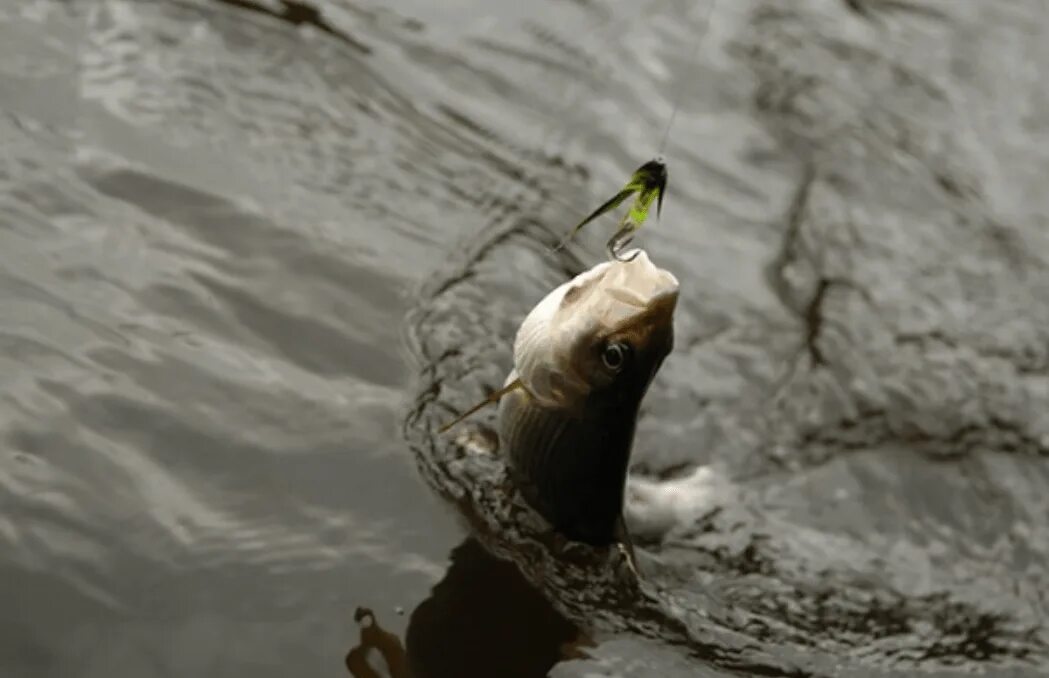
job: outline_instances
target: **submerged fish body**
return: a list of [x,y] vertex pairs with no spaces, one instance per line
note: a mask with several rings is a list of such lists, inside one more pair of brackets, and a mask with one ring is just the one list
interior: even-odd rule
[[639,406],[655,374],[673,347],[673,315],[680,287],[672,274],[655,266],[643,251],[628,261],[610,261],[598,265],[552,291],[527,315],[517,334],[514,347],[514,368],[506,384],[521,383],[501,398],[499,416],[501,446],[513,476],[526,499],[558,530],[571,539],[602,545],[616,540],[621,520],[625,479]]

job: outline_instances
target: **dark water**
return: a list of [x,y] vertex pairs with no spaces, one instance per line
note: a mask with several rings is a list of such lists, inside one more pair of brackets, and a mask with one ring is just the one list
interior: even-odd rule
[[[1049,66],[1048,18],[1042,2],[720,1],[705,30],[706,1],[319,3],[311,6],[195,1],[9,2],[0,5],[0,429],[0,676],[346,676],[345,653],[398,636],[417,675],[540,675],[560,658],[553,675],[1049,675],[1049,192],[1049,110],[1041,75]],[[642,244],[682,281],[676,347],[644,403],[629,494],[646,579],[638,590],[626,585],[610,554],[574,551],[567,557],[515,522],[482,434],[467,451],[431,430],[505,376],[515,325],[545,291],[600,259],[605,232],[583,237],[583,247],[555,258],[545,248],[656,148],[675,99],[682,103],[666,150],[671,174],[666,210]],[[481,540],[465,539],[464,517]],[[489,412],[466,431],[483,432]]]

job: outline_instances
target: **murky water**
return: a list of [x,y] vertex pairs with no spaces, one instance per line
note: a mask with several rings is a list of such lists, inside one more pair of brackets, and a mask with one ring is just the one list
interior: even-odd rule
[[[612,2],[279,3],[100,0],[0,5],[0,447],[0,676],[226,676],[347,675],[346,652],[384,666],[370,641],[395,642],[416,675],[610,675],[1043,675],[1049,672],[1049,193],[1049,107],[1040,75],[1049,67],[1048,19],[1040,2],[719,1],[706,27],[707,0]],[[681,105],[666,151],[672,173],[664,218],[641,237],[652,258],[682,280],[676,346],[643,405],[632,472],[630,520],[642,546],[643,584],[628,587],[606,552],[560,552],[516,520],[500,489],[501,465],[482,453],[490,411],[470,424],[474,453],[432,431],[509,370],[509,342],[523,314],[550,288],[600,259],[606,233],[595,227],[578,248],[554,257],[546,247],[656,149],[675,100]]]

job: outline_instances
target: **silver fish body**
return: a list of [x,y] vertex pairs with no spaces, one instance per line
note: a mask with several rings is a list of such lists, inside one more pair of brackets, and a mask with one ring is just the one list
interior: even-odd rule
[[643,251],[628,261],[603,262],[554,290],[536,306],[521,325],[514,344],[514,368],[506,383],[519,379],[522,387],[502,397],[499,410],[500,445],[514,478],[526,499],[558,530],[571,539],[602,545],[621,539],[624,488],[640,403],[655,375],[673,346],[673,314],[680,286],[672,274],[655,266]]

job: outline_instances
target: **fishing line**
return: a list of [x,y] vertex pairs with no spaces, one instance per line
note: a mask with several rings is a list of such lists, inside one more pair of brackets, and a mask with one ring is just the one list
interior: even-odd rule
[[[663,155],[674,122],[682,100],[682,88],[678,88],[673,100],[670,114],[663,132],[656,156],[636,169],[623,187],[575,226],[551,250],[558,251],[567,245],[584,226],[606,213],[614,210],[625,201],[633,196],[633,201],[628,210],[620,219],[619,228],[606,243],[606,249],[611,260],[624,262],[632,260],[641,250],[633,249],[631,255],[621,256],[637,231],[647,219],[651,208],[655,206],[657,217],[660,216],[668,178],[666,163]],[[688,62],[693,62],[709,28],[712,13],[716,5],[716,0],[711,0],[701,29],[696,37]]]
[[[578,43],[581,49],[586,52],[585,42],[597,45],[589,50],[598,52],[594,59],[600,67],[600,53],[613,43],[617,34],[626,33],[623,27],[635,26],[645,14],[651,14],[653,7],[642,7],[639,11],[616,18],[614,14],[587,27],[585,22],[581,27],[582,31],[567,31],[568,35],[578,35],[573,42]],[[585,91],[589,89],[596,93],[603,88],[596,84],[592,85],[575,82],[567,86],[567,100],[561,108],[563,113],[576,110]],[[579,125],[565,123],[561,125],[555,125],[550,138],[543,141],[562,144],[564,139],[573,137],[571,131]],[[616,71],[614,63],[610,70]],[[651,4],[658,5],[663,3],[657,2]],[[588,39],[596,36],[592,42]],[[599,79],[602,73],[596,74]],[[606,73],[608,69],[600,69]]]
[[[629,262],[642,250],[631,250],[631,255],[621,256],[631,242],[635,234],[647,220],[650,210],[654,206],[658,217],[660,216],[668,178],[666,163],[662,155],[677,113],[680,107],[682,92],[679,87],[656,157],[636,169],[622,188],[569,231],[552,250],[557,251],[567,245],[584,226],[606,213],[612,211],[629,198],[633,197],[633,201],[628,210],[620,219],[619,228],[606,243],[606,249],[611,260]],[[712,0],[703,27],[696,39],[689,61],[694,61],[710,23],[710,16],[716,4],[716,0]]]
[[[674,122],[682,100],[684,88],[678,88],[674,101],[671,114],[669,118],[662,136],[658,149],[657,157],[662,157]],[[694,62],[710,26],[712,14],[718,0],[711,0],[710,5],[705,16],[702,29],[696,39],[696,42],[688,59],[688,63]]]
[[[604,17],[585,17],[566,26],[554,26],[549,29],[549,37],[567,57],[572,66],[564,69],[568,74],[568,80],[556,88],[545,70],[540,73],[540,80],[546,79],[543,93],[553,98],[551,107],[541,106],[536,107],[550,123],[541,125],[534,143],[546,154],[553,147],[561,157],[567,159],[566,148],[581,127],[594,125],[586,120],[579,121],[569,113],[578,110],[588,94],[597,96],[605,89],[601,84],[619,69],[602,57],[609,52],[608,46],[614,42],[616,35],[627,34],[629,28],[641,23],[644,16],[661,10],[670,0],[654,0],[646,5],[630,6],[631,12],[624,14],[615,11],[620,5],[612,4]],[[578,204],[552,192],[544,199],[570,211],[576,211]],[[507,44],[514,45],[513,41],[507,40]],[[522,50],[532,49],[523,45]]]
[[[627,16],[600,20],[587,26],[587,22],[583,22],[579,30],[569,31],[569,34],[582,35],[573,41],[582,47],[587,39],[597,34],[598,38],[592,43],[602,48],[613,43],[615,35],[623,25],[632,26],[638,23],[641,17],[651,14],[654,8],[650,6]],[[688,62],[693,62],[701,47],[709,28],[711,17],[718,1],[712,0],[704,16],[704,21],[688,58]],[[658,154],[663,154],[674,122],[682,100],[683,92],[679,89],[673,100],[672,111],[667,123],[662,132],[661,141],[658,147]],[[567,100],[561,109],[566,112],[576,109],[587,86],[577,83],[566,88]],[[560,145],[566,137],[571,137],[569,130],[578,126],[566,124],[555,127],[551,136],[545,139],[544,143],[554,143]],[[658,2],[651,4],[659,5],[664,3]]]
[[[633,202],[620,220],[619,229],[606,243],[606,249],[612,260],[628,261],[633,257],[623,258],[619,255],[630,243],[635,233],[648,218],[650,208],[654,207],[658,217],[661,212],[668,176],[664,155],[671,131],[681,106],[684,92],[681,86],[672,96],[671,111],[662,132],[656,156],[635,170],[623,188],[574,227],[551,251],[557,251],[563,248],[586,224],[611,211],[633,196]],[[612,29],[625,22],[634,25],[640,16],[651,13],[654,5],[663,4],[657,0],[639,11],[618,19],[613,14],[600,26],[591,27],[582,34],[603,33],[609,37],[599,37],[597,54],[593,59],[600,67],[602,54],[608,53],[619,57],[619,62],[632,56],[629,51],[602,48],[602,43],[612,42]],[[567,89],[567,102],[557,107],[566,113],[576,109],[586,84],[590,90],[607,89],[593,86],[593,79],[583,77],[587,69],[581,69],[579,79],[574,83],[570,80]],[[709,4],[686,64],[693,64],[709,30],[712,15],[718,0],[709,0]],[[564,146],[574,125],[563,119],[560,125],[555,125],[551,135],[540,141],[544,147],[553,142],[560,147]],[[545,199],[574,211],[574,207],[555,195],[548,195]],[[569,40],[566,45],[576,44],[584,56],[588,53],[582,40]],[[611,65],[615,73],[617,64],[614,59]],[[638,81],[628,77],[627,85]],[[559,37],[556,31],[552,37]]]

